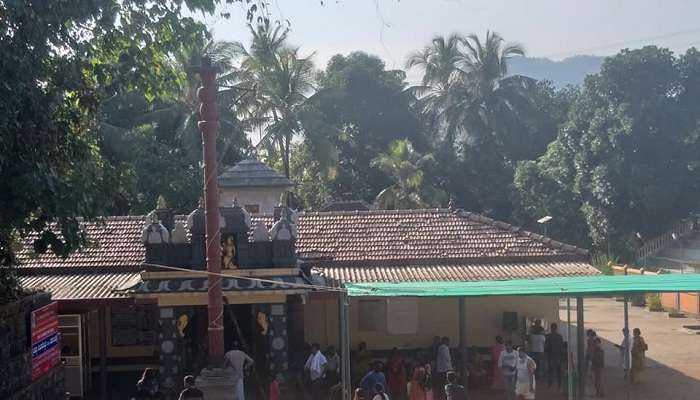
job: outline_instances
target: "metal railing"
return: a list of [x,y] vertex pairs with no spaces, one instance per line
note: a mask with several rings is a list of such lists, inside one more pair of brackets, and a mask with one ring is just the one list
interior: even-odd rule
[[695,226],[695,217],[689,217],[677,223],[664,233],[650,240],[644,242],[644,243],[640,248],[636,250],[635,255],[636,260],[645,264],[648,257],[652,256],[661,250],[669,246],[669,244],[677,240],[673,237],[675,233],[677,239],[678,238],[683,237],[693,230]]

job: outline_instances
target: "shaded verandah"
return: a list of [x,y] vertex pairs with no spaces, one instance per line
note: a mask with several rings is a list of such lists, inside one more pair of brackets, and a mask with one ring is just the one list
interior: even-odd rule
[[[583,399],[583,385],[574,386],[572,370],[576,369],[576,375],[580,377],[585,368],[584,347],[584,314],[583,297],[621,295],[625,297],[623,318],[625,327],[629,328],[628,307],[628,299],[630,295],[644,293],[679,292],[700,292],[700,274],[674,275],[638,276],[599,276],[523,279],[498,281],[460,282],[415,282],[393,283],[345,283],[346,292],[341,296],[340,309],[341,358],[344,364],[342,370],[343,391],[344,399],[350,399],[350,368],[349,297],[458,297],[460,302],[459,325],[459,344],[460,352],[466,352],[466,343],[463,306],[466,297],[521,296],[551,296],[567,298],[567,305],[570,298],[576,298],[576,364],[575,369],[571,362],[571,348],[568,352],[569,399]],[[628,371],[630,366],[630,346],[625,351],[625,364]],[[567,343],[572,343],[571,333],[569,329]],[[567,324],[571,325],[571,317]]]

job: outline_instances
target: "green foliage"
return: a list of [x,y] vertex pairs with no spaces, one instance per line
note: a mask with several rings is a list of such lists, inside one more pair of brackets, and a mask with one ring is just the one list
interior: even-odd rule
[[[408,138],[420,152],[428,149],[427,141],[421,131],[416,113],[411,107],[412,97],[405,89],[405,75],[403,71],[386,70],[384,62],[380,58],[360,52],[355,52],[346,56],[338,55],[331,58],[326,69],[318,76],[318,92],[309,99],[304,117],[305,123],[316,134],[327,138],[331,148],[335,149],[335,163],[326,162],[318,174],[326,183],[329,196],[334,199],[362,199],[371,201],[377,193],[391,183],[385,174],[370,165],[371,160],[388,148],[392,141]],[[323,151],[314,151],[314,155],[328,153]],[[314,140],[314,147],[322,142]]]
[[651,294],[647,294],[646,297],[646,301],[649,311],[654,312],[661,312],[665,311],[664,307],[661,300],[661,294],[659,293],[655,293]]
[[435,153],[440,166],[430,178],[454,195],[459,206],[491,215],[498,218],[509,218],[514,211],[511,189],[515,164],[521,160],[530,160],[539,156],[553,138],[567,111],[571,91],[556,91],[548,82],[538,82],[522,76],[507,76],[509,58],[523,54],[523,50],[517,45],[505,43],[497,33],[487,32],[484,41],[474,34],[467,37],[455,34],[446,38],[438,36],[424,49],[410,56],[407,64],[408,68],[420,68],[423,72],[422,84],[410,89],[418,98],[417,105],[421,111],[421,117],[437,143]]
[[[539,209],[565,221],[585,221],[587,237],[595,248],[602,249],[608,246],[627,260],[634,245],[634,234],[639,231],[644,237],[652,237],[680,218],[697,209],[699,191],[697,162],[698,140],[697,122],[700,118],[697,103],[700,58],[697,51],[691,50],[684,56],[676,57],[668,50],[650,46],[637,50],[624,50],[619,54],[606,60],[600,74],[588,78],[570,109],[568,120],[545,155],[535,163],[524,163],[519,166],[515,183],[524,207],[533,211]],[[560,216],[560,204],[570,203],[571,210]],[[545,187],[533,194],[538,178],[543,178]]]
[[319,209],[331,200],[330,188],[326,180],[333,177],[324,173],[324,169],[321,164],[314,155],[313,151],[309,149],[309,143],[301,143],[292,146],[292,150],[290,163],[291,173],[295,178],[296,187],[295,192],[301,201],[301,209],[315,210]]
[[[12,244],[29,235],[36,235],[34,250],[40,253],[49,250],[63,257],[86,242],[79,223],[79,217],[95,217],[112,208],[115,202],[111,195],[118,186],[114,172],[101,153],[97,125],[103,100],[136,88],[148,98],[164,96],[179,85],[183,78],[168,62],[181,43],[201,35],[204,26],[180,14],[184,1],[155,1],[151,2],[103,0],[66,2],[44,1],[5,1],[0,4],[0,70],[3,80],[0,90],[0,205],[0,267],[5,268],[16,263]],[[186,5],[192,10],[208,12],[214,9],[215,0],[189,0]],[[11,272],[2,270],[3,284],[12,283]]]
[[407,140],[399,140],[390,144],[388,153],[381,154],[371,161],[371,165],[386,174],[394,183],[390,186],[380,191],[375,200],[375,205],[382,209],[402,209],[435,207],[444,206],[447,202],[447,195],[442,191],[424,182],[424,170],[434,163],[432,154],[422,155],[414,151],[412,144]]
[[301,57],[297,48],[290,47],[287,43],[287,30],[280,25],[273,26],[268,22],[249,27],[253,36],[248,51],[243,44],[237,43],[239,56],[241,57],[241,76],[248,86],[255,87],[255,99],[242,112],[246,114],[253,127],[261,130],[264,134],[257,146],[264,147],[267,152],[280,159],[286,176],[290,178],[290,159],[292,148],[292,139],[296,136],[305,136],[306,141],[318,137],[308,134],[301,120],[301,114],[309,96],[314,92],[314,66],[310,56]]
[[591,264],[601,272],[606,275],[613,275],[613,271],[612,266],[618,263],[618,258],[614,256],[609,256],[606,254],[600,253],[596,253],[591,258]]
[[193,42],[184,43],[175,56],[174,70],[186,77],[184,84],[164,98],[149,102],[144,94],[134,91],[114,96],[103,103],[100,131],[102,137],[101,148],[119,181],[118,203],[109,211],[116,214],[145,213],[152,209],[158,196],[162,194],[176,211],[186,213],[192,210],[201,196],[202,176],[199,164],[202,158],[201,137],[197,124],[200,100],[195,96],[200,83],[199,77],[186,71],[192,65],[196,65],[205,55],[223,69],[216,82],[222,87],[218,93],[220,127],[217,138],[220,165],[232,165],[244,158],[250,151],[251,146],[243,130],[249,126],[235,114],[239,103],[245,103],[250,97],[247,90],[235,88],[240,82],[239,72],[232,64],[238,48],[233,43],[212,41],[203,37]]

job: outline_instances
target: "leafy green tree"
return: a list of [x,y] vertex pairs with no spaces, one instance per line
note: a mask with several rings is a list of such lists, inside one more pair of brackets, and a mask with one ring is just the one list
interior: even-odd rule
[[[403,71],[387,70],[384,63],[380,58],[360,52],[355,52],[346,56],[338,55],[331,58],[326,69],[318,78],[318,91],[308,102],[304,116],[305,124],[317,135],[326,138],[337,152],[335,164],[324,160],[317,175],[322,177],[328,186],[328,195],[334,199],[363,199],[371,202],[377,193],[391,183],[385,174],[370,165],[371,160],[389,147],[390,143],[396,140],[407,138],[421,151],[427,151],[429,147],[419,125],[417,113],[412,107],[413,97],[406,91],[405,75]],[[316,154],[325,154],[322,146],[311,150]],[[310,146],[326,143],[316,139]]]
[[[571,207],[578,210],[578,219],[585,221],[588,238],[593,246],[602,250],[608,247],[616,254],[626,257],[634,246],[636,232],[650,238],[663,231],[671,223],[697,209],[699,196],[697,160],[698,141],[697,122],[700,118],[695,102],[700,74],[698,51],[690,50],[682,57],[674,57],[670,50],[650,46],[637,50],[624,50],[604,62],[601,73],[587,78],[580,95],[571,107],[567,121],[545,155],[534,165],[522,165],[518,172],[523,176],[543,176],[556,185],[552,190],[545,190],[534,200],[525,200],[526,207],[536,207],[547,202],[557,203],[571,198]],[[525,193],[529,190],[526,186],[532,179],[515,182],[519,193]]]
[[293,144],[290,162],[291,173],[295,178],[296,187],[295,192],[301,203],[298,208],[308,210],[318,210],[332,200],[331,187],[328,183],[328,179],[332,177],[333,172],[326,169],[321,161],[314,155],[315,151],[309,149],[309,143],[305,142]]
[[460,47],[465,38],[457,34],[453,34],[448,37],[436,36],[432,39],[431,44],[418,51],[410,54],[406,63],[406,68],[420,69],[423,74],[421,84],[410,88],[411,92],[419,99],[418,105],[423,115],[426,124],[434,139],[443,139],[451,145],[455,142],[455,129],[445,129],[451,122],[455,116],[448,113],[453,94],[454,85],[458,85],[463,72],[460,68],[463,61],[464,55]]
[[264,146],[267,151],[281,159],[284,173],[288,178],[290,174],[290,157],[293,137],[306,135],[300,116],[308,98],[314,91],[314,67],[311,57],[303,57],[299,55],[299,49],[290,47],[286,42],[287,32],[279,24],[273,28],[269,23],[260,24],[254,29],[251,25],[252,40],[249,51],[241,44],[237,44],[242,58],[242,74],[249,84],[256,88],[256,100],[246,111],[259,129],[264,133],[258,146]]
[[206,56],[223,69],[216,82],[220,85],[218,100],[220,125],[217,148],[219,153],[220,167],[234,164],[246,156],[251,147],[244,130],[249,127],[248,122],[239,118],[236,112],[241,102],[244,106],[252,97],[246,87],[240,88],[240,73],[233,64],[238,49],[233,43],[212,41],[204,36],[190,43],[183,43],[182,49],[176,54],[177,70],[186,77],[183,85],[165,97],[150,101],[141,93],[137,91],[116,95],[104,102],[100,130],[103,139],[100,146],[104,156],[120,180],[119,201],[110,212],[119,214],[147,212],[151,210],[158,196],[162,194],[170,206],[181,212],[187,212],[195,207],[201,194],[202,171],[199,165],[202,158],[201,137],[197,124],[199,109],[199,100],[195,94],[201,82],[196,74],[188,73],[188,69]]
[[396,209],[419,208],[444,205],[447,201],[447,194],[431,185],[426,184],[424,180],[424,169],[435,160],[431,154],[421,155],[414,150],[409,140],[399,140],[390,144],[388,153],[383,153],[372,160],[371,165],[386,174],[394,183],[379,192],[375,199],[375,205],[382,209]]
[[[39,252],[50,250],[58,255],[66,255],[85,243],[78,217],[96,217],[111,206],[114,177],[100,154],[96,126],[101,104],[104,99],[137,88],[151,100],[179,86],[182,78],[169,63],[182,42],[203,32],[203,25],[180,14],[184,1],[176,0],[151,2],[102,0],[95,1],[54,2],[48,1],[22,2],[12,1],[0,3],[0,72],[4,78],[0,90],[0,185],[0,259],[2,282],[8,284],[5,295],[11,297],[16,291],[9,283],[12,278],[6,266],[16,264],[14,243],[30,235],[36,235],[35,250]],[[213,13],[215,0],[187,0],[188,9]]]

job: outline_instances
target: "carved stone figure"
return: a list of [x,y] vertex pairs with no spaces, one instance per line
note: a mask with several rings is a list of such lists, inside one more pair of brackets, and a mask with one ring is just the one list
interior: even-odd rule
[[232,237],[229,237],[224,240],[222,247],[222,269],[236,269],[234,262],[235,253],[236,253],[235,245],[234,241]]

